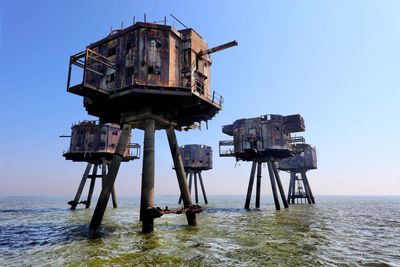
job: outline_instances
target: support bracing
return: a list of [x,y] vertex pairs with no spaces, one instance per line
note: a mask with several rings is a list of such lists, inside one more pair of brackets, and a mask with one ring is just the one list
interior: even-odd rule
[[261,180],[262,176],[261,171],[262,173],[262,164],[261,162],[257,162],[257,173],[256,190],[256,208],[258,208],[260,207],[260,203],[261,185]]
[[90,185],[87,199],[85,208],[89,208],[90,207],[93,193],[96,180],[97,173],[98,167],[98,166],[96,163],[93,168],[91,181]]
[[250,205],[250,204],[252,193],[253,186],[255,173],[257,162],[253,160],[252,167],[250,175],[249,183],[247,193],[245,205],[245,209],[249,209]]
[[280,210],[280,205],[279,201],[278,196],[275,179],[273,169],[272,162],[271,160],[267,161],[267,162],[269,173],[271,185],[274,201],[274,202],[276,209],[276,210]]
[[83,190],[87,179],[92,165],[91,163],[88,163],[85,170],[81,181],[76,194],[73,201],[71,203],[71,210],[75,210],[77,205],[78,204]]
[[203,182],[203,181],[202,177],[201,172],[198,172],[199,179],[201,187],[201,189],[202,191],[205,204],[208,204],[208,202],[205,189]]
[[[179,147],[177,141],[174,129],[172,126],[166,129],[166,131],[171,153],[173,159],[175,170],[177,177],[180,190],[184,205],[185,208],[188,208],[192,206],[191,196],[189,190],[187,183],[186,176],[181,156],[179,151]],[[197,224],[196,220],[196,216],[194,212],[186,212],[187,222],[188,220],[188,225],[193,226]]]
[[278,187],[281,196],[282,202],[284,206],[284,208],[289,208],[289,205],[286,198],[285,194],[280,178],[276,163],[275,165],[275,162],[272,162],[272,164],[273,170]]
[[142,179],[141,194],[140,219],[142,222],[142,233],[151,233],[154,229],[154,218],[151,216],[146,216],[147,209],[154,207],[154,186],[155,164],[155,156],[154,152],[155,144],[155,121],[152,119],[147,119],[145,122],[145,130],[144,137],[143,156]]
[[115,181],[121,162],[123,158],[123,154],[127,145],[129,141],[131,129],[131,125],[128,124],[124,124],[123,127],[118,144],[117,143],[116,149],[111,162],[110,168],[106,177],[106,180],[100,194],[91,222],[89,226],[91,230],[96,230],[100,227],[104,214],[112,189],[114,185]]
[[[300,173],[300,178],[296,175],[297,171],[291,171],[290,174],[290,178],[288,194],[288,200],[289,204],[301,203],[302,204],[303,203],[303,199],[305,199],[305,203],[311,204],[315,204],[315,200],[310,187],[308,179],[306,173],[306,171],[298,171],[299,175]],[[296,188],[296,184],[297,182],[297,186]]]
[[[204,200],[205,204],[208,204],[208,201],[203,181],[202,177],[201,172],[200,170],[195,170],[187,169],[186,172],[186,180],[188,181],[189,185],[189,191],[191,195],[192,189],[192,183],[194,183],[195,195],[195,200],[196,204],[199,203],[198,183],[200,183],[200,185]],[[178,204],[182,204],[182,196],[180,195],[179,199]]]

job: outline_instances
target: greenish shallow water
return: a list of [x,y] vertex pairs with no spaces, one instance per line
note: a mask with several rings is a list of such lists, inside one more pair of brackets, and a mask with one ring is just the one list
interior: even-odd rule
[[[0,198],[0,266],[36,266],[40,265],[57,266],[207,266],[400,266],[400,197],[318,197],[316,205],[293,205],[288,209],[277,212],[271,202],[262,203],[262,209],[247,211],[243,209],[244,196],[211,196],[205,212],[197,215],[198,227],[186,227],[186,217],[181,215],[167,215],[155,220],[155,233],[146,235],[140,234],[141,226],[138,221],[139,203],[137,198],[123,198],[118,209],[109,208],[104,219],[101,238],[93,238],[89,235],[88,226],[94,208],[69,211],[65,198],[12,197]],[[165,196],[156,198],[156,203],[160,206],[176,206],[177,197]],[[261,199],[270,199],[264,195]]]

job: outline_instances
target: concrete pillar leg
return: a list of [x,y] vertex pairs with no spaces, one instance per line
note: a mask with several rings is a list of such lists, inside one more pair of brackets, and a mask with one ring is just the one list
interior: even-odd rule
[[[118,202],[115,189],[115,184],[112,189],[111,194],[113,206],[113,208],[118,208]],[[111,165],[107,164],[104,166],[108,168],[106,169],[109,170],[110,166]],[[103,176],[105,177],[104,180],[106,179],[106,174]]]
[[272,164],[273,170],[278,187],[281,197],[284,207],[285,208],[289,208],[289,205],[286,198],[285,194],[280,178],[279,173],[276,166],[275,162],[272,162]]
[[[177,141],[174,129],[171,125],[166,131],[170,148],[171,153],[173,160],[178,181],[179,186],[181,193],[184,205],[184,207],[188,207],[192,205],[191,197],[185,176],[186,176],[181,156],[179,151],[179,147]],[[195,213],[190,212],[186,212],[187,222],[188,220],[188,225],[193,226],[197,225]]]
[[[292,198],[292,203],[295,204],[296,194],[296,181],[298,182],[297,178],[296,173],[293,173],[293,187],[292,191],[293,189],[292,193],[293,191]],[[296,200],[296,203],[298,203],[300,202]]]
[[101,224],[108,201],[119,169],[120,164],[123,158],[123,154],[125,149],[129,142],[131,130],[131,125],[125,124],[123,127],[121,135],[111,162],[110,168],[106,177],[105,183],[102,189],[90,224],[90,230],[97,230]]
[[98,166],[99,165],[95,164],[92,172],[92,176],[90,186],[86,203],[85,208],[89,208],[91,204],[92,197],[95,185],[96,179],[97,174]]
[[200,171],[198,174],[199,175],[199,179],[203,195],[203,197],[206,205],[207,203],[208,205],[208,200],[206,194],[205,188],[204,186],[202,176]]
[[274,201],[274,205],[275,203],[276,210],[280,210],[280,205],[277,193],[277,190],[274,175],[272,164],[272,161],[270,160],[267,162],[268,166],[269,173],[271,185]]
[[191,171],[189,174],[189,188],[190,198],[191,196],[192,188],[193,174]]
[[305,185],[306,188],[307,186],[308,194],[309,196],[312,204],[315,204],[315,200],[310,186],[309,183],[308,178],[305,172],[302,172],[302,176],[303,182]]
[[75,196],[73,202],[71,206],[71,210],[75,210],[77,205],[79,201],[83,190],[87,179],[92,165],[91,163],[88,163],[85,170],[79,186]]
[[199,203],[198,198],[198,183],[197,178],[197,174],[195,171],[194,175],[194,179],[195,195],[195,203],[197,204]]
[[307,200],[307,203],[310,204],[312,203],[309,191],[305,180],[304,181],[304,177],[303,172],[299,173],[301,174],[301,180],[303,185],[303,189]]
[[[178,203],[179,204],[183,203],[182,202],[182,195],[180,195]],[[190,173],[186,173],[186,180],[188,180],[189,174]]]
[[292,183],[293,175],[291,171],[290,173],[289,187],[288,190],[287,201],[290,205],[291,202],[292,190]]
[[151,233],[154,229],[154,218],[146,216],[146,212],[148,208],[154,207],[154,187],[155,165],[155,121],[151,119],[145,121],[144,143],[143,150],[143,159],[142,176],[141,197],[140,218],[142,222],[142,233]]
[[258,208],[260,207],[260,203],[261,185],[261,181],[262,173],[261,175],[262,169],[262,164],[263,163],[259,162],[257,164],[257,172],[256,189],[256,208]]
[[255,173],[257,162],[255,161],[253,161],[250,175],[249,182],[246,199],[245,204],[245,209],[249,209],[251,200],[253,185],[254,181]]

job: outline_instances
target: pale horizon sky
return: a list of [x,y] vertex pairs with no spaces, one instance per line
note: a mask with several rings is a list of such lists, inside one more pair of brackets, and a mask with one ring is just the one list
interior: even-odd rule
[[[399,116],[400,112],[400,1],[315,1],[204,1],[200,4],[180,1],[100,1],[14,1],[4,0],[0,12],[0,87],[1,93],[0,118],[3,125],[0,137],[3,143],[0,149],[0,196],[13,195],[57,195],[74,196],[86,165],[67,161],[62,156],[62,151],[68,148],[69,140],[57,137],[62,134],[69,134],[72,122],[95,118],[87,115],[83,107],[81,97],[66,92],[66,85],[69,56],[81,51],[89,44],[106,36],[112,28],[131,25],[133,16],[140,22],[146,12],[148,21],[160,21],[167,15],[168,24],[181,27],[169,17],[170,12],[198,32],[211,47],[236,39],[240,45],[212,55],[211,88],[224,97],[224,108],[209,124],[209,129],[195,130],[176,134],[180,145],[198,143],[212,146],[214,151],[214,169],[202,173],[207,193],[217,195],[245,195],[252,163],[240,162],[235,168],[235,159],[218,157],[218,142],[230,138],[222,133],[222,126],[241,118],[249,118],[267,114],[301,114],[305,120],[306,132],[297,134],[305,136],[306,142],[317,147],[318,169],[307,173],[314,195],[400,195],[400,180],[397,137],[400,130]],[[156,135],[156,161],[155,194],[160,195],[180,194],[165,133],[159,130]],[[122,164],[116,183],[118,195],[136,196],[140,194],[142,160]],[[263,168],[262,194],[271,194],[268,171]],[[132,142],[143,143],[143,131],[133,130]],[[281,178],[287,191],[289,175],[281,172]]]

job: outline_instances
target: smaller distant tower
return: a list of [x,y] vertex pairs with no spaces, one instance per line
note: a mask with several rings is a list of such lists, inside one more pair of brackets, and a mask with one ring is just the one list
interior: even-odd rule
[[[71,210],[75,210],[78,204],[84,204],[88,209],[90,206],[95,184],[96,178],[102,178],[102,185],[104,184],[111,161],[121,134],[121,130],[119,125],[110,123],[104,124],[99,124],[94,121],[83,121],[71,127],[70,146],[69,150],[62,155],[68,160],[71,160],[75,162],[87,162],[87,166],[84,173],[76,194],[74,200],[67,202],[71,206]],[[126,162],[132,160],[139,159],[140,145],[130,143],[125,149],[122,161]],[[80,200],[81,195],[87,180],[87,179],[91,179],[87,200],[81,201]],[[115,209],[118,205],[114,186],[111,191],[113,206]],[[98,169],[101,169],[101,174],[97,175]],[[92,175],[89,174],[92,168]]]
[[284,171],[290,172],[290,178],[288,194],[287,200],[289,204],[293,204],[298,203],[303,203],[302,199],[306,199],[308,204],[315,204],[314,197],[306,173],[309,170],[317,169],[317,162],[316,149],[310,145],[304,143],[300,143],[295,145],[293,151],[294,155],[292,157],[281,159],[278,163],[278,169]]
[[267,162],[268,169],[276,210],[280,210],[280,205],[278,196],[277,185],[279,190],[283,204],[285,208],[289,207],[281,182],[277,168],[276,162],[281,159],[291,157],[293,148],[293,138],[290,133],[301,132],[305,130],[304,121],[302,117],[298,114],[286,116],[270,114],[254,118],[237,120],[232,124],[223,126],[222,132],[233,137],[233,140],[223,141],[219,142],[220,149],[219,153],[221,157],[235,157],[237,161],[241,160],[246,161],[252,161],[252,166],[246,199],[245,208],[249,210],[252,193],[255,175],[257,168],[256,195],[256,208],[260,208],[260,199],[262,171],[262,163]]
[[[204,185],[201,173],[204,170],[208,170],[212,169],[212,148],[209,146],[197,144],[190,144],[188,145],[184,145],[179,148],[187,178],[189,181],[189,191],[192,192],[192,182],[194,178],[195,199],[195,203],[199,203],[198,196],[198,185],[197,180],[199,180],[205,204],[208,204],[208,202]],[[182,201],[182,195],[179,199],[179,205]]]

